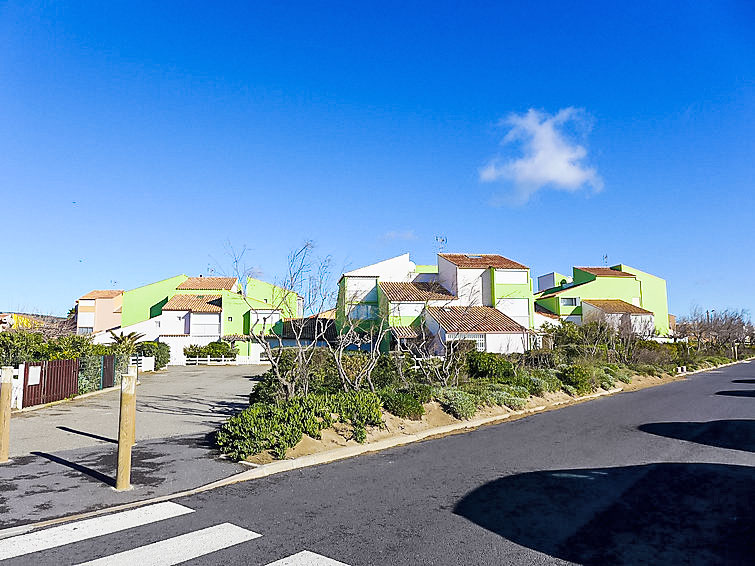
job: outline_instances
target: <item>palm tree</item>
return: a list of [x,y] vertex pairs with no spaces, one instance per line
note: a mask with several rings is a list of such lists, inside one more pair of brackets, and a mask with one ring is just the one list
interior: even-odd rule
[[125,354],[129,357],[133,355],[138,341],[145,336],[144,334],[133,332],[124,335],[124,333],[117,334],[110,329],[110,333],[113,339],[115,349]]

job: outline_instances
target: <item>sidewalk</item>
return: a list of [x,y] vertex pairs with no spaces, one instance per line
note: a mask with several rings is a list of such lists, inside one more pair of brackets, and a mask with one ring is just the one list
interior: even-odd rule
[[125,492],[114,491],[117,451],[117,443],[106,443],[102,446],[51,452],[41,451],[15,458],[9,463],[0,465],[0,528],[6,528],[178,492],[194,488],[249,469],[245,466],[221,459],[213,447],[208,433],[142,441],[132,449],[132,490]]
[[233,475],[249,468],[219,458],[210,436],[220,422],[247,405],[255,377],[266,370],[265,365],[168,368],[164,371],[140,376],[141,383],[137,388],[136,443],[132,452],[132,491],[118,493],[112,488],[116,472],[119,390],[109,391],[96,396],[78,399],[29,412],[13,414],[11,420],[10,462],[0,465],[0,528],[16,526],[187,490]]

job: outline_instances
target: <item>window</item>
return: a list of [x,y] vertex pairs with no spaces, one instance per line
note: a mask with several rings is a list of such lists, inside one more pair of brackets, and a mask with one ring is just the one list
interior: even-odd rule
[[232,316],[228,316],[227,319],[230,323],[231,322],[233,321],[233,317]]
[[578,299],[574,297],[566,297],[560,299],[560,305],[563,306],[577,306],[578,304]]
[[91,334],[93,331],[93,327],[79,327],[78,330],[78,334],[82,335]]

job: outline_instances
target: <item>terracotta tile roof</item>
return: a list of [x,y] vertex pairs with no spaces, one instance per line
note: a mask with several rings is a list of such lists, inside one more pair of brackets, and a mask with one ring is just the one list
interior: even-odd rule
[[176,294],[162,307],[162,311],[188,311],[200,313],[220,313],[222,309],[221,295],[205,295],[183,294]]
[[504,333],[518,332],[527,332],[527,329],[500,311],[491,307],[481,306],[472,306],[470,307],[426,307],[427,312],[442,328],[448,332]]
[[316,318],[322,320],[335,320],[336,316],[336,308],[332,308],[334,309],[329,309],[307,317],[313,319]]
[[178,286],[177,289],[186,290],[232,290],[234,286],[237,282],[237,278],[233,277],[190,277]]
[[522,264],[497,254],[450,254],[444,253],[438,255],[460,268],[490,268],[488,267],[503,269],[528,269],[528,267]]
[[610,277],[629,277],[633,278],[636,277],[632,274],[612,269],[608,267],[575,267],[575,268],[597,276]]
[[422,302],[430,300],[452,300],[456,298],[452,293],[436,282],[396,282],[382,281],[378,283],[381,289],[385,294],[389,301],[400,302],[400,301],[415,302]]
[[601,310],[607,314],[623,314],[627,313],[632,314],[653,314],[653,312],[634,305],[625,301],[616,299],[583,299],[582,304],[587,303]]
[[395,339],[414,339],[422,337],[422,329],[416,327],[406,326],[395,326],[390,328],[393,335]]
[[544,307],[536,303],[535,304],[535,312],[544,316],[556,319],[560,319],[560,317],[556,314],[552,312]]
[[98,299],[111,299],[117,297],[125,292],[122,290],[93,290],[83,296],[79,298],[79,300]]

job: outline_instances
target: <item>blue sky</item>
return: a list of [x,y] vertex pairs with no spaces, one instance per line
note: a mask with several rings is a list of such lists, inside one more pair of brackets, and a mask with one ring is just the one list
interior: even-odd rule
[[249,260],[268,281],[283,274],[287,253],[306,239],[315,240],[320,255],[331,255],[338,272],[409,251],[417,263],[433,263],[437,234],[448,238],[447,251],[500,253],[531,266],[533,275],[580,265],[627,263],[668,279],[670,311],[684,315],[692,305],[755,309],[753,247],[755,236],[755,10],[750,3],[626,3],[620,6],[562,3],[308,3],[267,6],[200,3],[64,3],[0,2],[0,216],[3,221],[0,309],[62,313],[91,288],[131,288],[179,273],[194,274],[231,269],[224,243],[249,247]]

